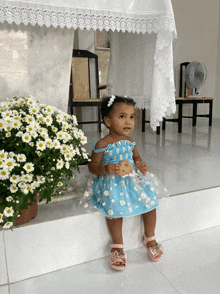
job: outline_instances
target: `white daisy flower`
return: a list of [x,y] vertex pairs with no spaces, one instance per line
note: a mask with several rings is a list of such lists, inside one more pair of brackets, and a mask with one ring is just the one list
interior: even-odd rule
[[22,136],[22,141],[28,143],[31,141],[31,135],[30,134],[26,132],[26,134],[25,132]]
[[45,110],[45,113],[48,114],[52,114],[53,112],[52,107],[48,106],[47,106]]
[[9,171],[4,169],[2,170],[0,170],[0,179],[3,180],[10,178],[9,177]]
[[3,216],[4,215],[7,217],[13,216],[14,212],[13,208],[11,207],[6,207],[3,212]]
[[109,195],[109,191],[107,190],[105,190],[104,193],[105,196],[108,196]]
[[32,187],[30,184],[26,184],[26,186],[25,184],[22,190],[22,191],[24,194],[28,194],[29,192],[33,192]]
[[52,140],[48,138],[48,139],[45,140],[45,145],[46,143],[47,148],[52,149],[53,148],[53,144]]
[[26,122],[30,124],[34,122],[35,120],[34,116],[28,115],[26,115]]
[[53,142],[53,146],[55,149],[59,149],[60,148],[60,144],[59,140],[55,139]]
[[0,130],[4,129],[5,125],[5,124],[4,120],[0,119]]
[[11,194],[12,193],[16,193],[18,190],[17,186],[14,184],[13,183],[10,187]]
[[27,104],[31,106],[35,105],[35,101],[31,98],[28,98],[27,103]]
[[87,143],[87,137],[83,136],[81,139],[81,141],[82,145],[83,145]]
[[41,176],[37,176],[37,181],[41,183],[44,183],[46,181],[45,177]]
[[17,175],[13,174],[10,178],[10,180],[11,182],[16,184],[17,183],[19,182],[20,177]]
[[20,189],[24,188],[25,184],[26,183],[22,181],[23,182],[21,182],[18,184],[19,188],[22,188]]
[[57,185],[58,186],[63,186],[63,184],[60,180]]
[[39,112],[39,108],[37,107],[33,107],[29,108],[29,113],[32,114],[37,114]]
[[61,140],[62,139],[64,138],[64,132],[63,131],[59,131],[57,134],[57,139]]
[[63,120],[64,119],[62,115],[58,114],[56,117],[57,122],[61,123]]
[[70,161],[72,159],[72,155],[69,153],[65,153],[67,154],[64,154],[65,159],[68,161]]
[[90,196],[89,195],[88,191],[85,191],[84,196],[86,197]]
[[68,145],[62,144],[60,147],[60,152],[63,154],[67,152],[68,152]]
[[49,126],[51,126],[53,121],[52,117],[48,115],[44,120],[46,125]]
[[12,130],[12,126],[10,125],[6,125],[4,128],[5,131],[11,131]]
[[52,126],[52,131],[56,133],[58,129],[54,126]]
[[17,165],[14,159],[12,158],[8,158],[10,159],[6,159],[5,162],[4,167],[5,165],[7,169],[11,170]]
[[153,205],[154,205],[155,202],[153,201],[152,200],[150,204]]
[[3,227],[4,229],[8,229],[12,227],[13,226],[13,222],[7,222]]
[[38,114],[40,115],[37,115],[37,119],[41,122],[39,123],[44,123],[44,116],[42,114]]
[[69,162],[67,162],[66,161],[65,166],[68,170],[70,167],[70,166]]
[[34,164],[30,162],[29,162],[25,164],[23,168],[28,172],[32,172],[34,169]]
[[5,199],[9,202],[13,201],[13,197],[11,196],[9,196]]
[[22,177],[22,181],[29,182],[31,182],[33,177],[33,174],[26,174],[22,175],[21,179]]
[[86,203],[83,205],[85,209],[86,208],[88,207],[88,203]]
[[1,212],[0,215],[0,223],[3,223],[4,222],[3,218],[3,214]]
[[121,205],[125,205],[125,201],[123,200],[121,200],[120,203]]
[[58,160],[56,166],[57,169],[62,169],[64,164],[64,162],[61,158],[61,160]]
[[19,129],[21,125],[21,122],[16,120],[15,119],[12,123],[12,128],[17,129]]
[[154,188],[152,187],[149,189],[152,191],[154,191]]
[[108,214],[111,215],[113,215],[114,211],[113,213],[113,210],[109,209],[111,210],[108,210]]
[[45,141],[38,141],[36,144],[37,150],[41,150],[42,151],[46,149],[46,145]]
[[6,137],[11,137],[11,132],[7,132],[6,135]]
[[22,137],[23,136],[23,132],[19,131],[16,133],[17,138],[18,137]]

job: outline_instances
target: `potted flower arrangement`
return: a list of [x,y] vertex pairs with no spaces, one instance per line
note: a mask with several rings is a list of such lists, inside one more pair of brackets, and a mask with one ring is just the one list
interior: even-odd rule
[[82,145],[88,142],[82,131],[77,128],[77,121],[75,116],[71,116],[54,107],[42,104],[31,96],[27,97],[14,97],[0,104],[0,223],[4,223],[4,228],[12,228],[12,226],[17,226],[16,221],[21,215],[21,211],[28,208],[36,202],[36,194],[39,194],[39,202],[46,198],[46,204],[50,201],[52,197],[62,194],[65,190],[68,184],[69,179],[73,176],[72,168],[79,170],[79,165],[88,160],[88,155]]

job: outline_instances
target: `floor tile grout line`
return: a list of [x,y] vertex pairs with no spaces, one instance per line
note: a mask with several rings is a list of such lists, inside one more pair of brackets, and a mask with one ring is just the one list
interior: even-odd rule
[[192,232],[178,236],[168,239],[161,240],[163,241],[161,242],[166,242],[171,240],[180,238],[186,236],[194,234],[208,230],[213,229],[219,227],[220,227],[220,225],[215,225],[217,226],[214,226],[207,228]]
[[10,287],[9,278],[8,265],[7,260],[6,247],[5,238],[4,229],[3,231],[3,236],[4,248],[5,262],[6,265],[7,279],[8,290],[9,294],[10,294]]
[[152,264],[157,270],[170,284],[170,285],[180,294],[182,293],[180,292],[179,291],[172,283],[159,269],[154,263],[155,262],[151,262]]
[[220,188],[220,186],[212,186],[214,187],[209,187],[200,189],[187,192],[177,193],[179,194],[173,194],[168,197],[173,197],[185,194],[188,194],[198,192],[205,190],[208,190]]

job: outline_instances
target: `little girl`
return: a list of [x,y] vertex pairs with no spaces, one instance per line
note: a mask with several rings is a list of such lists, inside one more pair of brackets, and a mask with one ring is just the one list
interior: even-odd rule
[[84,204],[85,209],[90,203],[106,216],[107,224],[114,244],[109,245],[112,250],[110,256],[110,265],[113,269],[122,270],[126,267],[126,255],[123,251],[122,222],[123,217],[132,216],[142,214],[144,223],[144,234],[141,239],[142,243],[147,249],[148,256],[151,260],[156,262],[162,259],[163,249],[161,244],[156,242],[154,234],[156,223],[156,208],[159,204],[158,197],[164,197],[168,196],[167,191],[160,182],[154,175],[147,172],[147,165],[142,160],[137,150],[136,144],[132,138],[127,136],[134,129],[135,121],[135,111],[134,107],[135,103],[133,99],[125,97],[113,96],[104,99],[101,106],[102,118],[106,127],[109,129],[109,134],[93,145],[93,150],[89,167],[90,172],[93,174],[92,178],[88,183],[88,188],[84,195],[87,200]]

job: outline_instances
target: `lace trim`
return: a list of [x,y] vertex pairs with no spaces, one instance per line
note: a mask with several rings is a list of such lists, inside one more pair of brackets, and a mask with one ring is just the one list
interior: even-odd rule
[[156,33],[162,29],[168,30],[172,32],[174,37],[176,34],[175,23],[173,15],[171,12],[166,11],[158,13],[141,15],[139,14],[131,14],[122,12],[84,9],[78,9],[71,7],[55,6],[45,4],[21,2],[16,6],[9,2],[5,1],[5,4],[0,4],[0,22],[6,21],[11,24],[13,21],[18,25],[22,23],[25,25],[29,24],[50,27],[51,26],[65,28],[63,27],[78,29],[76,28],[91,30],[89,29],[98,30],[96,29],[103,30],[103,29],[115,31],[115,30],[125,32],[149,33],[154,32]]

